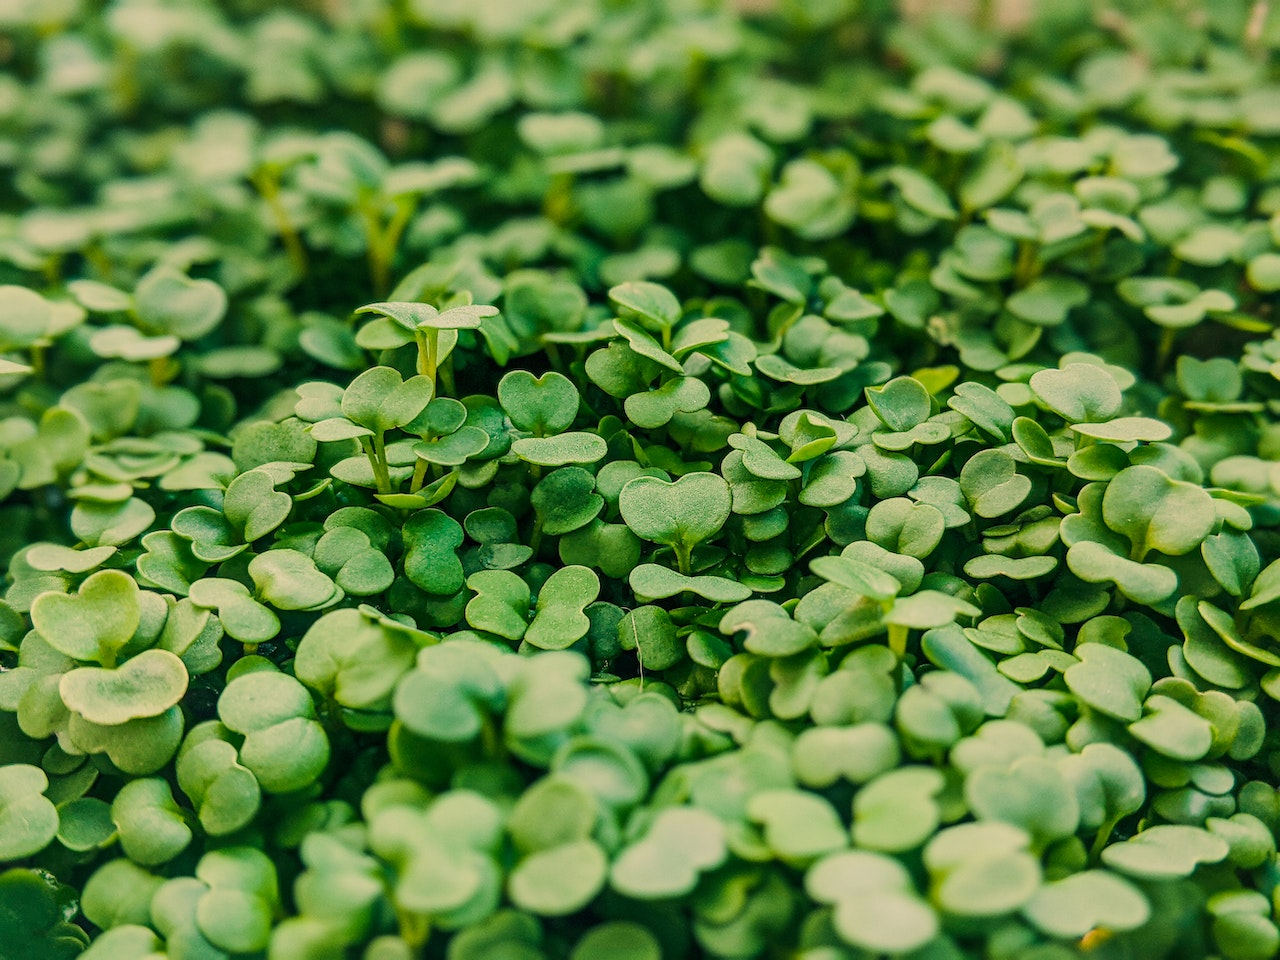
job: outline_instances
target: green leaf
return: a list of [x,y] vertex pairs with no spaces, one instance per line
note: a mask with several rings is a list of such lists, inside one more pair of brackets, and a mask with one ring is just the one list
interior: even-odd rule
[[292,500],[287,494],[275,490],[275,481],[265,469],[254,469],[241,474],[228,486],[223,503],[223,511],[227,519],[241,534],[244,542],[249,543],[269,534],[283,523],[292,508]]
[[636,426],[646,429],[655,429],[667,425],[678,413],[693,413],[705,408],[711,400],[710,390],[702,380],[691,377],[678,377],[664,383],[660,388],[646,392],[632,394],[626,398],[624,406],[627,417]]
[[934,180],[914,169],[902,166],[893,166],[887,172],[888,179],[900,190],[903,199],[908,205],[923,214],[937,220],[953,220],[959,215],[948,196]]
[[179,702],[187,690],[188,678],[186,667],[180,658],[168,651],[154,649],[144,651],[114,669],[83,667],[64,674],[59,685],[61,697],[68,708],[76,711],[91,722],[104,725],[118,725],[134,719],[158,716]]
[[1228,844],[1220,838],[1200,828],[1181,825],[1160,825],[1150,827],[1128,840],[1108,846],[1102,853],[1102,860],[1109,867],[1127,875],[1146,880],[1164,880],[1190,876],[1201,863],[1215,864],[1228,856]]
[[1151,549],[1169,555],[1183,555],[1198,547],[1216,526],[1217,516],[1212,497],[1198,485],[1173,479],[1154,467],[1141,465],[1125,468],[1108,483],[1102,505],[1104,520],[1111,529],[1127,537],[1133,548],[1132,559],[1141,560]]
[[929,905],[913,893],[892,891],[873,891],[863,897],[844,899],[836,905],[833,922],[836,931],[843,940],[855,947],[877,954],[901,954],[923,947],[935,938],[939,930],[938,917]]
[[146,274],[138,283],[134,297],[137,314],[144,327],[159,334],[168,334],[187,341],[196,340],[213,331],[220,323],[227,310],[227,295],[219,285],[210,280],[193,280],[173,268],[159,267]]
[[1120,932],[1137,929],[1145,924],[1151,916],[1151,908],[1145,895],[1138,888],[1107,870],[1086,870],[1045,884],[1022,910],[1025,918],[1046,935],[1063,939],[1076,939],[1096,928]]
[[0,861],[14,861],[36,854],[49,844],[59,832],[59,815],[54,805],[44,794],[49,785],[48,778],[40,768],[20,763],[0,766]]
[[919,381],[909,377],[898,377],[879,387],[868,387],[865,392],[867,400],[879,419],[891,430],[901,432],[910,430],[926,420],[931,412],[932,403],[928,390]]
[[924,861],[933,879],[932,898],[946,914],[961,917],[994,917],[1007,914],[1028,902],[1040,887],[1042,878],[1039,860],[1026,850],[1031,838],[1023,830],[996,820],[951,827],[940,832],[925,846]]
[[685,591],[690,591],[716,603],[740,602],[750,596],[753,590],[747,585],[724,577],[703,575],[687,576],[655,564],[641,564],[631,571],[628,580],[638,599],[653,600],[675,596]]
[[1153,695],[1147,699],[1143,717],[1130,724],[1128,729],[1133,736],[1159,753],[1176,760],[1193,761],[1203,758],[1213,745],[1214,731],[1209,721],[1172,698],[1161,695]]
[[1064,679],[1069,689],[1084,703],[1103,714],[1127,722],[1137,721],[1142,715],[1143,703],[1152,684],[1151,675],[1142,662],[1127,653],[1105,644],[1091,642],[1078,644],[1074,652],[1079,661],[1065,672]]
[[583,610],[599,596],[600,582],[595,573],[583,566],[565,566],[555,571],[539,589],[535,615],[523,637],[526,642],[541,649],[552,650],[565,649],[584,636],[590,627],[590,621]]
[[1042,847],[1074,834],[1079,824],[1079,806],[1064,776],[1051,761],[1038,756],[1029,756],[1015,760],[1006,770],[996,766],[985,766],[975,771],[966,779],[964,789],[966,801],[978,820],[1003,822],[1022,828]]
[[638,477],[626,483],[619,496],[618,506],[624,520],[634,533],[643,539],[687,550],[715,535],[729,518],[731,507],[731,497],[728,483],[721,477],[710,473],[695,472],[686,474],[672,483],[653,477]]
[[325,606],[341,597],[341,591],[331,579],[318,569],[313,559],[295,550],[277,548],[256,556],[249,562],[247,570],[256,587],[257,595],[282,610],[310,610]]
[[42,593],[31,606],[32,624],[55,649],[76,660],[114,663],[117,654],[133,636],[141,621],[141,606],[138,587],[131,577],[121,571],[105,570],[93,574],[84,581],[75,594]]
[[608,451],[607,442],[597,435],[584,432],[571,432],[545,438],[522,438],[513,442],[511,449],[514,454],[521,459],[540,466],[561,466],[567,464],[583,464],[594,463],[604,458]]
[[619,317],[635,320],[643,326],[660,333],[674,328],[682,317],[682,308],[675,296],[665,286],[645,281],[634,281],[611,287],[608,292],[609,299],[617,310]]
[[522,859],[511,872],[508,881],[508,894],[516,906],[542,916],[565,916],[583,909],[603,888],[609,873],[608,859],[599,845],[592,840],[585,839],[538,851]]
[[820,796],[800,790],[767,790],[754,794],[747,803],[746,814],[749,819],[762,825],[765,842],[778,858],[791,865],[804,866],[831,852],[845,848],[848,844],[848,835],[833,807]]
[[378,434],[409,423],[420,414],[431,400],[434,392],[431,379],[418,375],[405,382],[398,371],[384,366],[370,368],[354,379],[344,391],[341,407],[343,415],[348,419]]
[[175,800],[168,782],[158,776],[128,782],[120,789],[110,807],[111,819],[119,833],[121,844],[127,856],[140,866],[157,866],[167,863],[187,848],[194,836]]
[[1060,369],[1041,370],[1032,375],[1029,384],[1036,397],[1049,409],[1071,423],[1109,421],[1119,410],[1121,403],[1121,392],[1113,377],[1102,367],[1087,363],[1071,363]]
[[941,817],[936,798],[944,785],[944,777],[937,771],[929,767],[907,766],[885,773],[870,782],[855,795],[854,804],[853,841],[858,847],[890,853],[906,851],[919,846],[936,831]]
[[613,862],[609,876],[610,885],[624,896],[641,900],[657,900],[686,895],[694,889],[701,873],[719,866],[727,855],[724,827],[720,820],[704,810],[687,807],[673,807],[659,811],[643,837],[623,848]]
[[676,626],[666,611],[657,606],[643,605],[628,611],[619,623],[617,629],[618,642],[622,650],[634,650],[643,669],[658,671],[670,668],[685,657],[685,648],[677,634]]
[[525,370],[507,372],[498,384],[497,395],[503,409],[516,428],[534,433],[537,437],[558,434],[570,427],[577,415],[580,400],[577,388],[564,375],[551,371],[536,378]]

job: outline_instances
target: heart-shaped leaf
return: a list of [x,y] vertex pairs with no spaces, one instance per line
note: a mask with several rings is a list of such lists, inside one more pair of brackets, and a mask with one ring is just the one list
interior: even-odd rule
[[118,653],[133,636],[141,621],[141,606],[138,587],[132,578],[121,571],[105,570],[93,574],[84,581],[75,594],[42,593],[31,606],[32,624],[52,646],[72,659],[113,664]]
[[1102,505],[1104,520],[1111,529],[1126,536],[1132,545],[1131,559],[1142,560],[1149,551],[1155,550],[1168,555],[1183,555],[1198,547],[1213,529],[1218,519],[1212,497],[1199,485],[1173,479],[1155,467],[1139,465],[1121,470],[1108,484]]
[[111,818],[119,832],[121,844],[127,856],[141,866],[158,866],[171,860],[190,845],[193,834],[173,796],[168,782],[158,776],[130,781],[119,790],[111,806]]
[[577,912],[587,905],[603,887],[609,874],[608,857],[594,840],[582,839],[551,848],[538,851],[520,861],[511,872],[508,881],[508,892],[514,904],[522,909],[544,916],[563,916]]
[[248,565],[248,572],[257,589],[257,595],[281,610],[308,610],[324,606],[340,598],[342,592],[333,581],[318,569],[313,559],[295,550],[287,549],[272,549],[253,558]]
[[908,431],[925,421],[930,416],[932,403],[928,390],[919,381],[909,377],[899,377],[879,387],[866,388],[867,401],[880,419],[889,430],[900,432]]
[[584,612],[585,608],[597,598],[600,588],[599,578],[590,569],[580,566],[568,566],[558,569],[539,589],[535,616],[524,635],[524,640],[535,647],[551,650],[565,649],[584,636],[590,627],[590,621]]
[[1029,384],[1036,397],[1050,410],[1062,417],[1070,423],[1109,421],[1118,411],[1121,404],[1121,392],[1113,377],[1102,367],[1086,363],[1071,363],[1060,369],[1041,370],[1032,375]]
[[583,464],[594,463],[606,457],[608,451],[607,442],[596,434],[583,432],[567,432],[553,437],[539,438],[522,438],[513,442],[511,450],[520,459],[539,466],[561,466],[567,464]]
[[762,825],[766,842],[775,855],[789,864],[804,866],[826,854],[847,847],[849,840],[847,832],[832,806],[822,797],[801,790],[767,790],[756,794],[748,801],[746,812],[749,819]]
[[641,476],[628,482],[619,495],[618,506],[624,520],[634,533],[641,538],[687,551],[716,534],[728,519],[731,508],[731,496],[728,483],[719,475],[695,472],[686,474],[672,483],[655,477]]
[[1088,870],[1043,885],[1023,910],[1023,915],[1036,927],[1049,936],[1066,939],[1082,937],[1095,928],[1119,932],[1136,929],[1146,923],[1152,913],[1149,902],[1142,892],[1122,878],[1106,870]]
[[633,393],[625,399],[624,408],[628,419],[637,426],[646,429],[654,429],[666,425],[677,413],[693,413],[706,407],[711,398],[709,389],[701,379],[690,377],[676,377],[663,384],[660,388],[646,392]]
[[139,281],[135,291],[134,300],[139,319],[145,327],[160,334],[169,334],[188,341],[198,339],[214,330],[222,320],[227,308],[227,297],[223,289],[211,280],[193,280],[174,269],[161,267],[150,272]]
[[421,413],[433,397],[434,387],[429,377],[415,376],[405,382],[399,372],[389,367],[381,366],[369,369],[354,379],[344,391],[341,407],[343,415],[349,420],[378,434],[410,422]]
[[1077,646],[1074,652],[1079,661],[1065,672],[1064,678],[1068,687],[1082,702],[1108,716],[1127,722],[1137,721],[1142,715],[1143,703],[1152,683],[1151,674],[1140,660],[1122,651],[1102,643],[1082,643]]
[[612,864],[609,877],[611,886],[625,896],[642,900],[656,900],[684,895],[693,890],[701,873],[719,865],[727,855],[724,824],[701,808],[673,807],[660,811],[643,837],[622,849]]
[[144,651],[114,669],[83,667],[64,674],[58,687],[65,704],[93,723],[110,726],[122,724],[130,720],[158,716],[179,702],[187,690],[188,678],[186,666],[179,657],[166,650],[153,649]]
[[292,500],[287,494],[275,490],[275,481],[265,469],[254,469],[241,474],[229,486],[224,497],[223,512],[228,520],[241,534],[244,542],[250,543],[272,532],[287,518],[292,506]]
[[1079,823],[1079,807],[1063,775],[1052,762],[1041,757],[1029,756],[1017,760],[1006,769],[987,765],[975,771],[966,779],[964,790],[967,802],[978,819],[999,821],[1021,827],[1042,846],[1074,834]]
[[526,371],[518,370],[507,373],[498,384],[497,395],[504,411],[517,429],[528,431],[539,437],[558,434],[569,428],[577,415],[580,400],[577,388],[564,375],[551,371],[537,377]]
[[906,766],[884,773],[866,785],[855,795],[854,808],[853,838],[856,845],[866,849],[895,853],[915,848],[936,831],[941,816],[936,798],[944,785],[944,778],[938,771],[928,767]]
[[0,861],[18,860],[36,854],[53,840],[59,830],[59,816],[56,807],[44,794],[49,785],[48,778],[39,767],[19,763],[0,766]]
[[1109,867],[1122,873],[1142,879],[1161,880],[1190,876],[1201,863],[1216,863],[1226,858],[1230,847],[1223,839],[1197,827],[1181,825],[1159,825],[1150,827],[1128,840],[1108,846],[1102,853],[1102,860]]

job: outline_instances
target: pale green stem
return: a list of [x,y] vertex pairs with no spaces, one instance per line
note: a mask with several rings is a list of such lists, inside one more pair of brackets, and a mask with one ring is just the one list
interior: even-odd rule
[[415,464],[414,471],[409,493],[417,493],[424,485],[427,462],[425,459],[419,458]]
[[361,437],[359,441],[371,465],[379,494],[387,494],[392,492],[390,483],[389,468],[385,458],[385,444],[381,434],[375,434],[372,445],[368,437]]

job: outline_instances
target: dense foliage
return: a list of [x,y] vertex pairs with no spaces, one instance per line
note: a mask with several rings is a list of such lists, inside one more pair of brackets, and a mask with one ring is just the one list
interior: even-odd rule
[[293,6],[261,0],[0,0],[0,559],[0,957],[6,960],[752,959],[1268,958],[1278,951],[1280,796],[1280,335],[1272,336],[1280,268],[1280,5],[1053,0],[1012,37],[969,21],[903,22],[878,0],[789,0],[735,8],[707,0],[350,0]]

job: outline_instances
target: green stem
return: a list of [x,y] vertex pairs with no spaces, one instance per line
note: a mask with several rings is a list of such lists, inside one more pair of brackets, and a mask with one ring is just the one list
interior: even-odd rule
[[1097,832],[1089,854],[1089,861],[1092,865],[1099,862],[1102,851],[1106,846],[1118,822],[1118,817],[1102,823]]
[[151,383],[154,387],[160,388],[165,386],[168,381],[168,370],[167,357],[162,356],[151,358],[148,364],[148,370]]
[[33,376],[38,379],[43,380],[46,378],[46,347],[41,344],[36,344],[31,346],[30,351],[30,364],[33,369]]
[[888,646],[897,658],[897,664],[894,670],[895,687],[901,692],[904,684],[905,658],[909,633],[909,628],[900,624],[888,624],[887,628],[888,634]]
[[691,575],[692,565],[691,557],[692,551],[692,546],[682,543],[677,543],[672,545],[677,561],[678,570],[682,575],[687,576]]
[[389,472],[389,467],[386,461],[384,437],[380,432],[374,435],[372,445],[368,437],[360,437],[360,443],[372,467],[378,492],[384,494],[392,493]]
[[397,910],[397,918],[400,936],[410,947],[415,953],[419,953],[428,940],[430,932],[430,920],[426,916],[403,910]]
[[1015,272],[1015,285],[1019,288],[1025,287],[1035,278],[1038,271],[1036,260],[1036,246],[1030,242],[1023,240],[1018,244],[1018,257]]
[[547,357],[551,369],[562,372],[566,371],[562,362],[558,343],[548,342],[544,344],[544,351]]
[[888,646],[900,661],[905,660],[909,628],[901,624],[888,624]]
[[451,352],[437,370],[438,384],[441,396],[455,396],[456,392],[453,373],[453,355]]
[[436,380],[439,348],[439,330],[435,328],[426,328],[425,339],[427,350],[424,375],[430,377],[434,386]]
[[381,258],[388,271],[394,260],[396,250],[404,230],[408,224],[416,207],[415,203],[410,198],[399,198],[396,203],[396,211],[386,226],[381,236]]
[[530,539],[530,547],[532,551],[531,559],[536,560],[542,543],[543,533],[543,526],[541,516],[536,516],[533,527]]
[[297,273],[301,275],[306,273],[308,268],[308,259],[305,247],[280,197],[279,182],[275,171],[263,170],[252,180],[270,210],[286,252]]
[[371,283],[376,296],[384,296],[389,284],[389,263],[384,259],[382,242],[383,232],[380,215],[369,200],[360,204],[359,210],[365,226],[367,254]]
[[414,471],[409,491],[411,494],[416,493],[421,489],[424,484],[427,465],[427,461],[420,457],[415,464]]
[[1157,352],[1155,371],[1157,376],[1163,373],[1167,367],[1175,346],[1177,333],[1174,328],[1162,328],[1161,336]]

